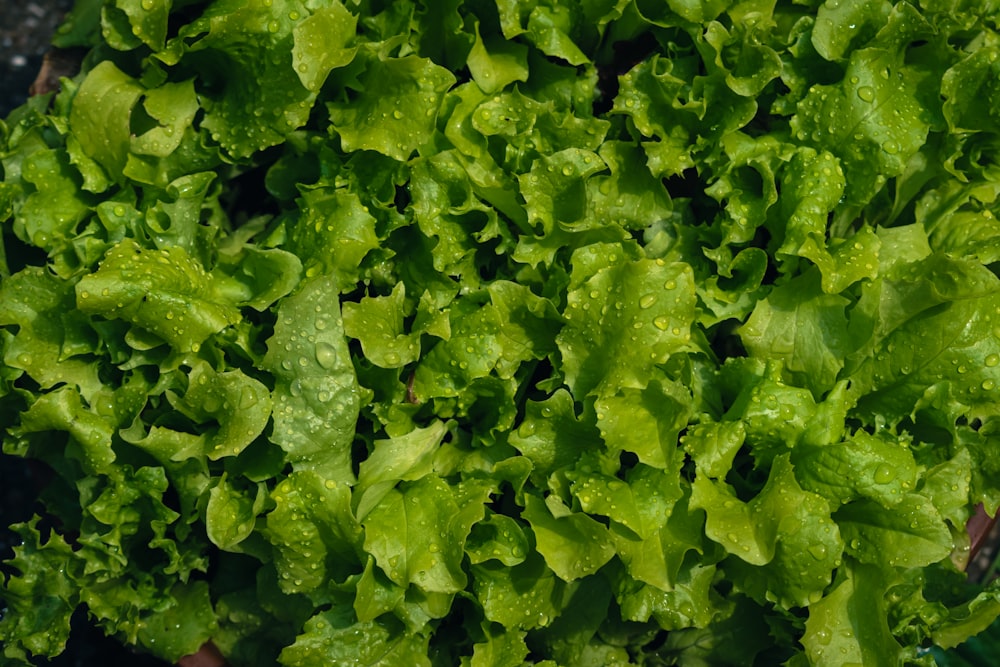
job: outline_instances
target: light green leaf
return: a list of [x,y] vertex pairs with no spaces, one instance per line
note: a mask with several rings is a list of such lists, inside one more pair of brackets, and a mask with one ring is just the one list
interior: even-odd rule
[[419,357],[420,349],[419,335],[404,332],[404,317],[408,315],[406,304],[405,285],[400,281],[388,296],[380,297],[363,297],[359,303],[344,303],[343,308],[343,319],[345,331],[348,336],[360,340],[365,357],[377,366],[384,368],[400,368],[415,361]]
[[287,593],[324,593],[323,589],[332,582],[338,583],[360,569],[363,530],[350,509],[350,489],[345,485],[308,469],[293,473],[274,488],[270,496],[276,507],[266,517],[263,534],[271,542],[281,590]]
[[994,412],[996,390],[1000,387],[1000,340],[992,333],[1000,322],[1000,283],[993,274],[976,262],[935,254],[921,261],[898,268],[895,279],[877,281],[864,293],[851,322],[853,336],[872,349],[853,376],[866,393],[857,404],[864,413],[876,411],[893,422],[910,414],[918,404],[933,393],[949,390],[952,397],[946,410],[952,414],[987,415]]
[[409,433],[385,440],[376,440],[373,448],[367,459],[361,463],[357,483],[354,490],[358,517],[363,520],[393,486],[400,481],[415,481],[432,472],[434,458],[448,430],[448,424],[442,421],[436,421],[427,427],[415,429]]
[[169,14],[171,10],[172,0],[119,0],[115,0],[113,6],[125,15],[131,27],[131,33],[154,51],[162,49],[167,35]]
[[674,353],[691,350],[691,328],[694,318],[694,279],[689,266],[650,260],[628,262],[614,261],[609,257],[606,265],[589,276],[573,277],[577,286],[568,293],[567,323],[557,338],[567,383],[578,398],[592,394],[607,395],[623,387],[644,389],[655,365],[664,363]]
[[307,275],[313,276],[319,273],[332,273],[336,278],[337,290],[348,290],[357,282],[361,262],[369,252],[379,247],[379,240],[375,232],[375,219],[356,193],[345,189],[318,188],[304,192],[301,201],[302,216],[293,227],[289,249],[301,259]]
[[503,378],[511,378],[524,362],[546,358],[556,350],[555,335],[562,318],[550,300],[536,295],[530,288],[515,282],[496,280],[487,287],[500,324],[499,329],[500,359],[497,365],[497,374]]
[[[196,20],[184,26],[160,56],[169,64],[182,57],[197,68],[200,80],[213,88],[212,93],[201,98],[206,113],[202,125],[225,151],[236,158],[247,158],[256,151],[281,143],[286,135],[306,123],[317,93],[302,83],[321,84],[329,70],[347,57],[340,41],[326,58],[311,58],[307,65],[301,58],[322,50],[310,40],[317,26],[309,24],[296,30],[312,14],[300,0],[226,0],[212,5]],[[315,21],[328,25],[327,15],[337,14],[331,7]],[[338,40],[343,39],[343,27],[335,22]]]
[[378,565],[392,581],[404,588],[412,584],[427,592],[452,594],[462,590],[468,581],[462,567],[465,543],[474,522],[482,518],[485,510],[486,493],[473,493],[460,505],[461,494],[438,477],[426,476],[416,481],[402,483],[398,489],[390,489],[362,521],[365,529],[365,550],[374,556]]
[[792,459],[796,467],[796,477],[805,489],[818,493],[839,505],[860,498],[875,500],[887,509],[896,505],[916,486],[917,466],[906,444],[895,439],[888,434],[871,435],[864,431],[858,431],[849,439],[843,442],[817,447],[801,445],[792,451]]
[[446,340],[437,342],[421,359],[414,372],[413,393],[419,399],[440,396],[458,396],[477,379],[489,377],[501,359],[500,323],[498,310],[489,304],[478,306],[474,301],[468,301],[451,309],[450,337]]
[[79,592],[68,571],[76,564],[72,548],[61,535],[54,532],[44,542],[38,531],[39,517],[27,523],[13,526],[23,542],[14,548],[15,557],[5,563],[21,572],[20,576],[6,577],[0,591],[7,609],[0,621],[0,636],[3,640],[3,657],[29,665],[28,656],[54,656],[62,652],[70,635],[70,619],[79,601]]
[[[655,176],[647,164],[645,155],[640,147],[629,142],[608,140],[601,144],[597,154],[611,173],[596,173],[585,180],[587,208],[585,215],[588,227],[612,223],[627,229],[644,229],[657,222],[672,219],[673,207],[671,199],[661,179]],[[570,219],[560,218],[560,222],[567,223]]]
[[886,567],[922,567],[949,557],[954,545],[950,531],[938,511],[927,498],[916,493],[910,493],[904,497],[889,510],[873,501],[865,499],[855,501],[844,506],[835,512],[834,517],[841,530],[846,546],[846,552],[861,562]]
[[22,415],[18,432],[22,434],[64,431],[68,433],[79,450],[72,446],[68,448],[67,454],[73,458],[79,458],[85,470],[90,474],[108,473],[117,456],[112,447],[113,425],[108,420],[86,408],[77,390],[67,387],[60,387],[50,392],[40,395]]
[[500,624],[506,628],[528,630],[549,625],[562,608],[562,596],[566,585],[548,567],[537,551],[531,551],[523,563],[511,567],[493,560],[470,567],[473,591],[482,606],[486,619]]
[[844,568],[846,577],[830,592],[810,607],[805,634],[802,639],[810,664],[819,667],[841,667],[850,663],[867,666],[897,664],[900,659],[901,648],[893,638],[887,627],[884,596],[887,584],[881,572],[873,566],[850,563]]
[[819,6],[816,17],[816,24],[812,32],[811,40],[819,54],[828,60],[839,60],[849,57],[851,53],[866,44],[885,23],[892,7],[891,3],[885,0],[843,0],[839,2],[825,2]]
[[599,431],[590,423],[579,419],[575,413],[572,396],[561,388],[543,401],[530,401],[526,403],[524,419],[516,431],[511,433],[510,441],[534,466],[533,475],[537,475],[538,481],[541,485],[551,472],[573,465],[584,453],[598,448],[601,443]]
[[207,582],[199,580],[176,584],[171,591],[172,600],[170,606],[154,613],[144,619],[138,634],[138,640],[148,651],[164,660],[177,661],[184,657],[198,652],[202,645],[211,639],[218,627],[215,611],[213,607]]
[[820,396],[832,388],[842,367],[848,344],[845,308],[850,302],[840,295],[823,293],[814,274],[806,274],[795,280],[773,289],[767,298],[759,302],[747,322],[738,332],[749,353],[762,358],[781,359],[795,381],[809,387],[815,396]]
[[218,292],[217,284],[203,266],[178,246],[158,251],[142,249],[134,241],[128,240],[115,245],[109,250],[97,271],[83,277],[76,285],[77,306],[82,312],[130,322],[161,338],[180,351],[196,351],[208,337],[240,321],[240,313],[233,303]]
[[193,79],[177,83],[167,82],[158,87],[146,90],[142,102],[142,107],[149,116],[156,121],[156,125],[131,138],[130,152],[157,157],[166,157],[179,148],[184,138],[185,129],[191,126],[200,107],[198,101]]
[[469,663],[470,667],[520,667],[530,651],[525,644],[525,632],[516,630],[505,629],[497,631],[491,624],[484,624],[483,629],[487,639],[483,642],[478,642],[474,645],[472,658]]
[[903,173],[906,163],[925,143],[930,124],[930,113],[917,94],[920,74],[903,64],[897,54],[887,49],[871,47],[852,52],[843,81],[838,85],[815,85],[798,105],[797,112],[791,121],[791,128],[797,138],[832,153],[841,160],[846,179],[845,197],[850,204],[864,205],[879,191],[887,179]]
[[652,618],[660,628],[671,630],[707,626],[718,612],[717,605],[712,596],[712,582],[716,575],[716,567],[696,565],[685,572],[669,591],[636,582],[622,582],[617,598],[621,607],[623,619],[638,622],[647,622]]
[[[742,420],[745,437],[744,441],[750,450],[756,467],[768,467],[775,457],[792,449],[801,440],[812,437],[810,428],[821,414],[811,391],[782,381],[780,364],[767,363],[759,374],[735,363],[725,369],[736,371],[735,380],[740,383],[736,388],[738,392],[724,416],[726,420]],[[835,412],[829,428],[844,429]],[[835,442],[840,436],[827,432],[820,435],[832,437]]]
[[288,459],[297,470],[312,470],[334,482],[354,482],[351,454],[361,397],[343,328],[335,281],[330,275],[306,280],[298,290],[279,303],[274,334],[267,341],[268,349],[263,361],[264,367],[277,379],[272,395],[274,405],[272,440],[287,452]]
[[924,478],[924,484],[920,491],[921,495],[928,497],[944,518],[956,527],[965,525],[971,513],[969,506],[972,459],[968,449],[963,448],[951,458],[928,470]]
[[534,532],[538,551],[555,574],[565,581],[572,581],[594,573],[614,556],[614,547],[607,530],[603,525],[584,513],[570,511],[553,496],[543,501],[533,495],[526,495],[523,516],[530,524]]
[[620,524],[642,538],[647,538],[658,533],[666,523],[672,511],[674,502],[682,496],[679,479],[675,478],[673,472],[666,472],[640,463],[629,471],[625,481],[596,472],[575,472],[566,474],[573,482],[571,489],[585,513],[603,515]]
[[680,431],[687,425],[691,411],[691,399],[686,389],[660,377],[655,372],[651,374],[648,386],[641,390],[629,387],[623,388],[613,395],[605,394],[595,401],[597,425],[606,444],[612,452],[633,452],[642,463],[661,469],[672,469],[680,457],[676,442]]
[[77,356],[72,348],[71,340],[77,337],[86,339],[90,337],[85,318],[71,316],[74,300],[71,286],[39,267],[30,267],[2,280],[0,284],[0,323],[7,327],[16,326],[16,332],[3,343],[3,360],[10,372],[23,371],[46,390],[64,382],[77,387],[84,398],[90,399],[101,387],[97,366],[86,358]]
[[254,489],[238,489],[223,476],[216,485],[210,490],[206,512],[206,532],[211,542],[222,550],[232,551],[253,532],[257,516],[262,511],[266,492],[262,487],[258,486]]
[[292,30],[294,41],[292,49],[292,64],[303,86],[312,93],[318,93],[331,70],[349,64],[354,58],[357,48],[348,48],[356,33],[357,17],[352,14],[337,0],[333,0],[329,5],[317,7],[310,16],[295,24]]
[[368,667],[393,667],[397,665],[411,665],[415,667],[430,667],[431,662],[427,655],[428,635],[408,634],[389,621],[376,620],[348,625],[339,618],[340,610],[320,612],[308,620],[293,644],[283,649],[279,658],[280,664],[286,667],[310,667],[317,664],[362,664]]
[[407,588],[398,585],[391,581],[375,564],[375,559],[370,555],[366,562],[364,570],[356,585],[356,592],[353,607],[359,622],[365,623],[373,620],[385,613],[395,610],[403,603]]
[[782,71],[782,62],[778,53],[761,40],[752,23],[735,23],[729,31],[718,21],[709,23],[704,34],[704,42],[716,51],[713,64],[726,73],[725,78],[727,84],[736,94],[747,97],[757,97],[771,81],[778,77]]
[[541,158],[532,164],[530,172],[519,177],[521,192],[525,199],[529,222],[544,233],[550,233],[557,224],[569,230],[583,229],[605,223],[601,220],[595,223],[589,220],[591,214],[585,182],[591,175],[606,169],[606,165],[600,157],[592,152],[575,148],[569,148]]
[[840,561],[843,547],[838,526],[830,517],[828,501],[817,495],[803,490],[796,480],[788,456],[784,455],[775,459],[764,488],[748,502],[740,501],[725,483],[711,481],[698,475],[694,481],[691,507],[705,510],[707,517],[705,532],[708,537],[719,543],[740,560],[727,567],[733,577],[758,600],[773,599],[786,606],[805,606],[816,599],[830,583],[834,569]]
[[365,68],[358,76],[356,83],[349,84],[357,94],[352,99],[327,102],[333,129],[339,134],[343,148],[348,151],[363,149],[373,150],[401,161],[407,160],[413,151],[429,140],[444,93],[455,83],[454,75],[429,60],[412,55],[400,58],[389,58],[380,53],[366,55]]
[[[193,258],[199,259],[206,266],[215,259],[205,252],[206,246],[213,244],[219,231],[215,225],[205,223],[216,203],[211,186],[216,183],[216,173],[206,171],[182,176],[167,184],[164,192],[154,204],[146,208],[142,225],[153,246],[160,249],[181,248]],[[109,212],[116,217],[129,217],[131,213],[126,207],[120,205]]]
[[[69,118],[70,128],[80,128],[74,135],[86,155],[98,162],[111,180],[120,181],[120,175],[126,161],[130,146],[131,128],[130,122],[133,109],[145,91],[141,85],[114,65],[113,61],[105,60],[91,70],[81,84],[74,99]],[[100,128],[99,132],[87,128]]]
[[723,478],[733,466],[733,461],[746,436],[746,432],[742,421],[727,421],[725,422],[705,422],[692,425],[682,437],[681,441],[685,450],[693,459],[699,474],[716,479]]
[[555,4],[551,6],[539,4],[534,7],[528,16],[526,35],[538,49],[547,55],[565,60],[572,65],[581,65],[589,62],[588,57],[583,53],[570,35],[575,32],[573,24],[577,18],[574,11],[575,7]]
[[529,550],[529,543],[520,524],[510,517],[503,514],[490,514],[486,519],[477,523],[473,526],[466,544],[466,551],[472,564],[476,564],[495,559],[507,566],[513,566],[523,562]]
[[221,273],[231,280],[220,285],[219,289],[237,303],[247,305],[255,310],[263,312],[273,305],[277,300],[289,294],[299,283],[302,272],[302,265],[300,259],[292,253],[276,248],[263,249],[255,245],[246,245],[234,254],[220,254],[213,275],[219,279]]
[[495,39],[483,40],[477,23],[475,32],[476,40],[468,56],[468,66],[473,79],[483,92],[491,94],[504,88],[515,81],[526,81],[528,77],[527,46],[519,43]]
[[187,415],[197,424],[210,424],[203,432],[207,434],[206,455],[213,460],[228,456],[237,456],[262,433],[271,416],[272,401],[269,392],[259,381],[248,376],[238,369],[217,373],[204,362],[198,362],[192,368],[188,376],[188,389],[182,397],[171,398],[172,406]]
[[[662,508],[661,526],[648,537],[643,539],[621,524],[611,523],[610,530],[616,550],[629,575],[637,581],[665,592],[674,590],[684,576],[684,563],[688,553],[694,551],[700,554],[704,553],[704,515],[699,511],[689,509],[690,485],[684,484],[680,490],[681,497],[667,507],[663,502],[654,502],[646,508],[650,515],[658,508]],[[656,595],[652,590],[642,593]]]

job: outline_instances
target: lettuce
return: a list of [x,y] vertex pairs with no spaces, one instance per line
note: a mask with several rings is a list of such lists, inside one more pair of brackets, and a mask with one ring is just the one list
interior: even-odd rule
[[53,471],[35,517],[11,527],[21,542],[1,565],[0,634],[4,664],[25,665],[62,653],[78,609],[111,637],[172,662],[212,640],[232,665],[398,664],[415,665],[929,665],[1000,617],[1000,587],[965,580],[970,544],[965,525],[977,506],[1000,511],[1000,222],[997,3],[902,0],[753,1],[347,0],[92,0],[77,2],[56,42],[90,49],[80,74],[0,120],[0,416],[5,457],[33,458]]

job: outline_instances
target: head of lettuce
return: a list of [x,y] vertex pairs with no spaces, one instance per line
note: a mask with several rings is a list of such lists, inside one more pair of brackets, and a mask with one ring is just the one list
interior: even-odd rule
[[966,582],[967,518],[979,503],[993,514],[1000,504],[1000,164],[1000,7],[994,1],[554,0],[79,0],[55,43],[90,47],[81,74],[0,122],[0,415],[5,453],[43,461],[54,473],[37,517],[14,527],[23,542],[2,567],[0,638],[5,664],[22,665],[63,651],[75,610],[121,641],[173,662],[211,640],[234,666],[345,664],[498,667],[525,665],[934,665],[929,648],[956,646],[1000,615],[1000,589]]

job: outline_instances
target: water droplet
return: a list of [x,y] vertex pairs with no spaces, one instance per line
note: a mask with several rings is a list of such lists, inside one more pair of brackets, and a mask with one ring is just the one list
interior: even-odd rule
[[825,545],[820,544],[816,544],[809,547],[808,550],[811,555],[818,560],[823,560],[827,555],[827,549]]
[[330,369],[336,364],[337,358],[337,353],[333,346],[328,343],[320,341],[316,344],[315,353],[317,363],[324,369]]
[[898,153],[900,149],[900,147],[898,143],[892,140],[887,140],[882,144],[882,148],[887,154],[894,155]]
[[858,88],[857,93],[858,97],[863,101],[869,103],[873,101],[875,97],[875,92],[873,88],[869,86],[862,86]]
[[658,329],[662,331],[666,331],[669,326],[669,318],[661,316],[654,319],[654,326]]
[[877,467],[874,473],[874,482],[881,484],[886,484],[892,481],[896,478],[896,472],[894,468],[888,464],[884,463]]
[[640,308],[647,309],[655,303],[657,299],[656,295],[652,294],[646,294],[640,298],[639,303]]

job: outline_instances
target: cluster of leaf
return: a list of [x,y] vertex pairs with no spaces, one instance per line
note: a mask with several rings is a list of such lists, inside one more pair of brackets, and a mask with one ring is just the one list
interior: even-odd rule
[[1000,507],[1000,222],[994,216],[1000,191],[1000,4],[994,0],[665,0],[79,0],[56,42],[92,46],[82,72],[54,96],[35,98],[1,123],[0,410],[5,453],[42,460],[54,470],[43,515],[16,527],[24,542],[3,568],[1,638],[7,665],[60,653],[79,607],[108,633],[172,661],[211,638],[234,665],[398,664],[415,665],[933,665],[930,646],[955,646],[1000,615],[1000,589],[965,583],[966,520],[974,506]]

